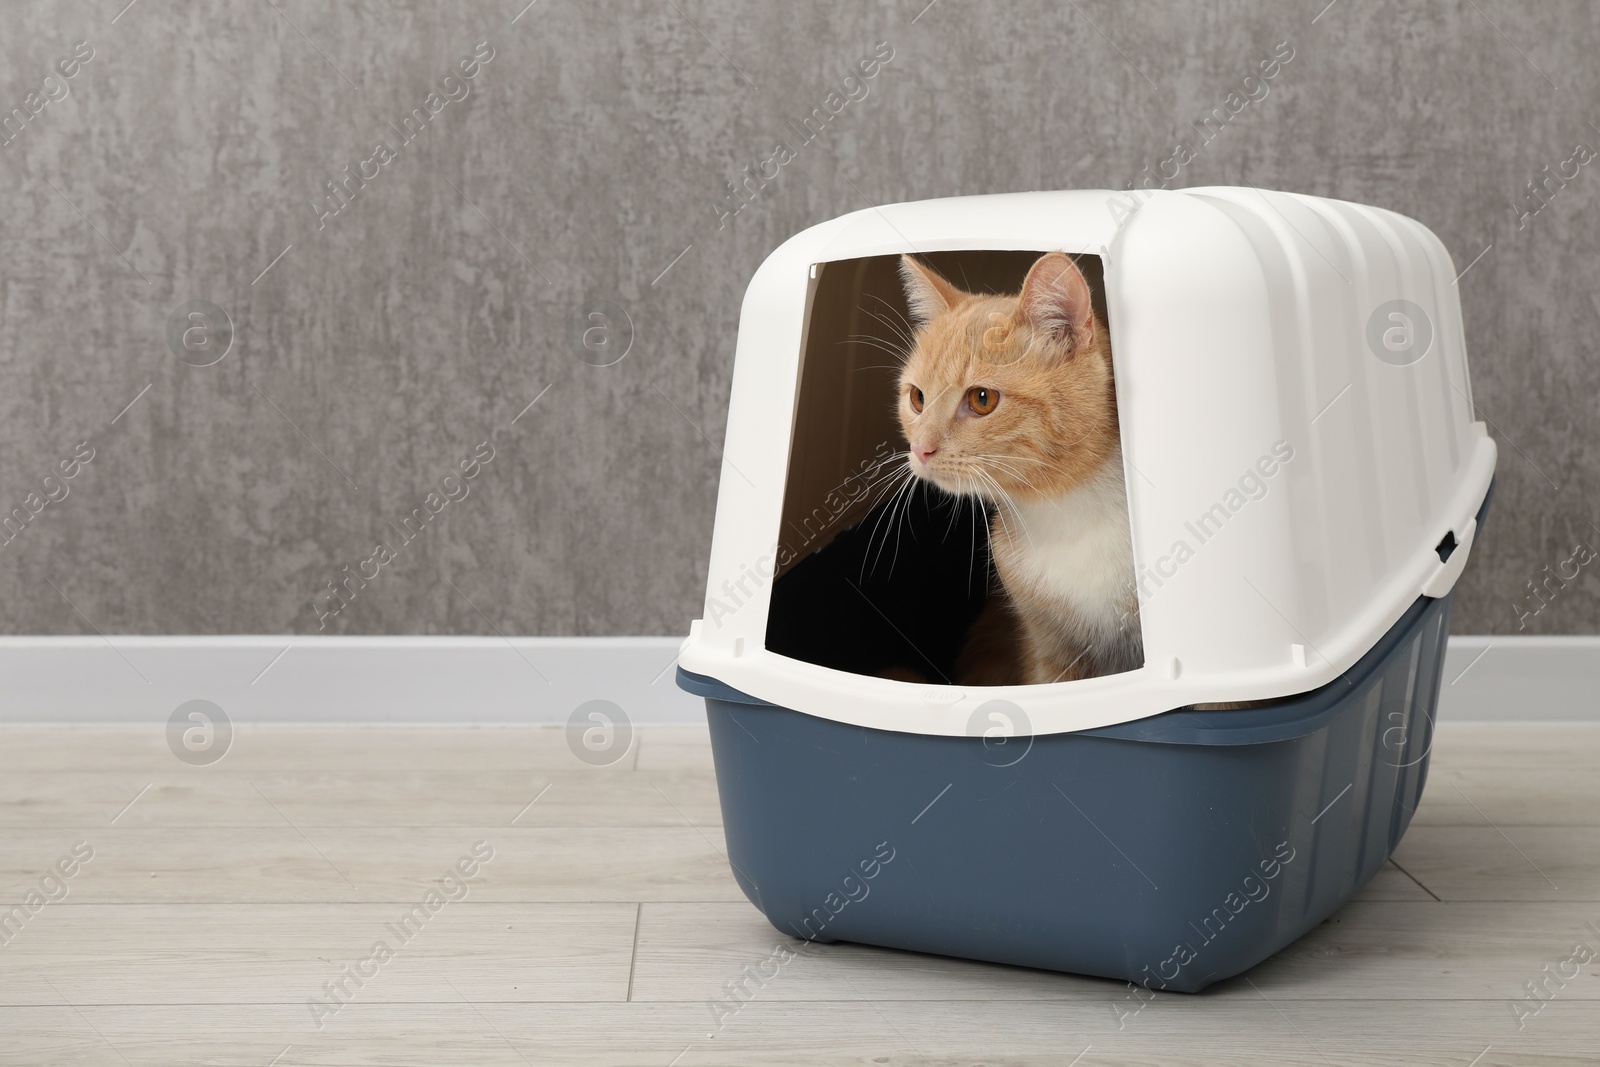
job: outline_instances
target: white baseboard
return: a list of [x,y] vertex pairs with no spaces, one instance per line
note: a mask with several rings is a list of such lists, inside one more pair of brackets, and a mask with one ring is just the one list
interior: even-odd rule
[[[704,722],[703,702],[673,684],[679,638],[283,637],[0,637],[0,723],[163,723],[180,704],[193,699],[211,700],[239,723],[460,724],[563,725],[578,705],[597,697],[615,702],[637,725]],[[1440,722],[1600,722],[1600,636],[1542,637],[1452,636],[1443,672]]]
[[1501,636],[1451,635],[1441,685],[1439,722],[1600,722],[1600,636]]

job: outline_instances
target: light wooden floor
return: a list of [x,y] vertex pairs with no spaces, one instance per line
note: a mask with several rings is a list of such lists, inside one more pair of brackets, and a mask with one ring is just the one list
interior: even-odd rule
[[[1276,959],[1199,997],[1163,993],[1144,1005],[1121,984],[842,945],[812,947],[716,1029],[711,1007],[746,968],[797,942],[779,936],[742,897],[727,871],[705,730],[666,727],[641,731],[633,757],[604,770],[580,764],[557,729],[240,729],[226,758],[209,768],[180,764],[153,728],[0,727],[0,918],[82,841],[94,854],[69,880],[44,883],[54,896],[0,950],[0,1064],[444,1065],[1052,1064],[1493,1065],[1600,1063],[1600,961],[1582,966],[1520,1030],[1514,1009],[1543,968],[1560,969],[1580,941],[1600,952],[1600,726],[1442,726],[1425,799],[1396,859],[1357,900]],[[480,840],[494,849],[462,900],[448,902],[318,1030],[307,1002],[369,952],[408,908]]]

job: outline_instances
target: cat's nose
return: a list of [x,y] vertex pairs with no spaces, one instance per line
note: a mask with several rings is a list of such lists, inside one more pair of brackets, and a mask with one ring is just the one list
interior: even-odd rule
[[918,461],[924,464],[928,463],[928,458],[937,452],[937,447],[918,444],[911,445],[911,451]]

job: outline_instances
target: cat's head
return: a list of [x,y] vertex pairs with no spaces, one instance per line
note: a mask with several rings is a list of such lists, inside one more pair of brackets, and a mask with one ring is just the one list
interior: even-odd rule
[[950,492],[999,502],[1007,497],[1016,502],[1058,497],[1092,477],[1117,451],[1117,423],[1109,342],[1105,321],[1095,314],[1087,281],[1069,256],[1055,251],[1034,262],[1018,295],[977,295],[964,292],[909,256],[902,256],[901,271],[916,331],[900,376],[899,420],[909,446],[908,463],[912,472]]

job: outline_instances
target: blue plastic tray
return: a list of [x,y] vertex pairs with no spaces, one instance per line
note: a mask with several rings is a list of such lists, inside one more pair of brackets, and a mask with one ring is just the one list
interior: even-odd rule
[[1021,739],[999,753],[981,739],[900,733],[843,724],[772,705],[680,668],[678,685],[705,698],[730,861],[739,886],[780,932],[822,942],[847,941],[1127,980],[1156,989],[1195,991],[1246,970],[1300,937],[1349,900],[1387,861],[1410,823],[1425,782],[1452,602],[1420,598],[1363,659],[1335,683],[1266,708],[1203,712],[1182,710],[1102,729]]

